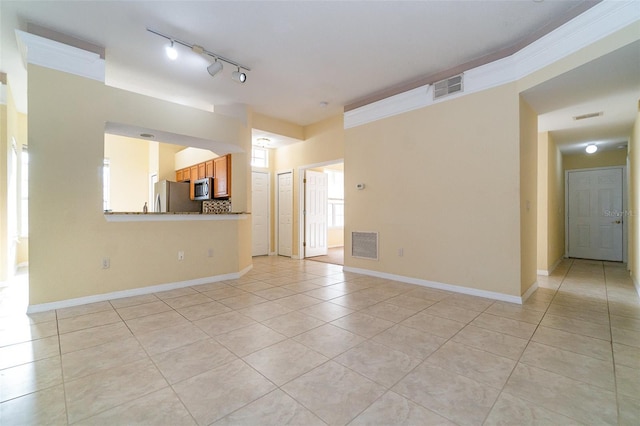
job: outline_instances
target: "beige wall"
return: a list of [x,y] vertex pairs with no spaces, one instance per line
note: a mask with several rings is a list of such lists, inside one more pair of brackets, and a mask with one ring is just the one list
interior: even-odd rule
[[563,158],[550,132],[543,132],[538,135],[538,236],[537,269],[543,273],[550,273],[565,254],[565,226],[564,213],[565,207]]
[[143,210],[144,203],[149,201],[150,144],[148,141],[120,136],[105,134],[104,156],[110,160],[110,207],[113,212],[139,212]]
[[[35,66],[28,65],[29,100],[30,196],[30,305],[38,304],[237,272],[251,263],[250,252],[251,240],[246,228],[249,220],[229,221],[107,223],[102,212],[101,174],[104,151],[104,122],[114,122],[174,133],[235,145],[245,150],[250,147],[250,132],[237,120],[112,88],[99,82]],[[234,192],[242,201],[248,192],[246,182],[234,182]],[[234,167],[239,174],[249,169],[248,163],[234,162]],[[110,257],[111,267],[105,270],[101,269],[102,257]],[[185,261],[177,262],[177,250],[185,250]],[[207,258],[207,250],[214,249],[215,257]]]
[[622,149],[611,151],[600,151],[593,154],[581,154],[563,155],[563,164],[565,170],[583,169],[592,168],[618,166],[622,166],[626,165],[627,151]]
[[[294,193],[293,208],[294,212],[293,235],[293,243],[292,248],[294,257],[302,256],[299,252],[299,229],[300,225],[299,216],[300,191],[299,184],[299,168],[312,165],[343,160],[345,152],[345,143],[343,115],[339,115],[303,128],[306,138],[304,142],[291,145],[272,151],[274,159],[273,169],[277,172],[294,169]],[[272,228],[275,232],[275,210],[272,222]],[[278,188],[274,181],[277,177],[274,172],[274,180],[271,188]],[[275,208],[275,203],[271,205]]]
[[218,155],[208,150],[191,147],[184,148],[175,154],[175,170],[183,169],[184,168],[207,161],[214,158],[218,157]]
[[536,255],[537,251],[537,144],[537,125],[538,117],[536,112],[520,96],[520,115],[519,120],[520,128],[520,250],[521,286],[520,293],[524,295],[536,281],[537,273]]
[[[351,231],[373,231],[380,233],[380,261],[370,261],[346,256],[344,265],[443,283],[464,286],[516,296],[521,296],[520,219],[520,156],[519,99],[516,84],[507,85],[439,103],[425,108],[345,130],[345,204],[346,208],[345,247],[351,246]],[[366,189],[359,191],[354,189],[357,183],[365,183]],[[398,256],[398,248],[404,248],[404,256]]]
[[251,117],[252,123],[252,128],[253,128],[300,140],[305,140],[305,128],[302,126],[254,112]]
[[628,147],[629,169],[629,198],[628,209],[630,213],[628,246],[628,266],[637,288],[640,288],[640,183],[640,175],[639,171],[640,165],[640,107],[639,112],[636,118]]

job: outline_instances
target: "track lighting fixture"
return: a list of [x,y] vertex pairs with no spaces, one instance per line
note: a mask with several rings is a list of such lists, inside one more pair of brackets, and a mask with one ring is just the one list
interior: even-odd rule
[[246,74],[240,71],[240,70],[239,66],[236,72],[235,70],[232,74],[232,80],[233,80],[238,83],[245,83],[246,81]]
[[208,73],[213,77],[214,76],[218,74],[223,69],[223,65],[222,62],[217,60],[217,57],[215,61],[216,62],[211,63],[207,68]]
[[174,46],[174,41],[170,39],[170,45],[169,45],[165,47],[165,51],[169,59],[173,60],[177,59],[178,55],[178,53],[175,47]]
[[227,58],[221,56],[216,53],[207,50],[200,46],[185,42],[170,36],[151,29],[147,28],[148,31],[170,41],[170,45],[166,46],[165,49],[167,56],[172,60],[176,60],[178,53],[173,43],[187,47],[197,54],[209,56],[215,60],[207,67],[207,72],[213,77],[222,71],[223,67],[222,62],[225,62],[236,67],[238,71],[234,71],[231,76],[233,80],[239,83],[245,83],[247,78],[245,71],[251,71],[251,69],[245,66]]

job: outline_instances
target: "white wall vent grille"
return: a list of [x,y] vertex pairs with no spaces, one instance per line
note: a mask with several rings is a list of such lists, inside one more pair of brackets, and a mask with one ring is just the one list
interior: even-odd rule
[[434,99],[436,99],[455,93],[463,91],[463,74],[460,74],[434,83]]
[[352,257],[378,260],[378,232],[352,232]]

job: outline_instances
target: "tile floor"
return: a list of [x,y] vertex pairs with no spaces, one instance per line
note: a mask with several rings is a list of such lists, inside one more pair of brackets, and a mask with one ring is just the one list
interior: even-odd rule
[[340,266],[266,256],[254,260],[254,269],[240,279],[24,316],[10,313],[9,290],[0,291],[0,424],[161,425],[293,425],[560,424],[637,424],[640,417],[640,302],[623,265],[600,262],[566,260],[551,277],[539,277],[540,289],[522,306],[343,272]]

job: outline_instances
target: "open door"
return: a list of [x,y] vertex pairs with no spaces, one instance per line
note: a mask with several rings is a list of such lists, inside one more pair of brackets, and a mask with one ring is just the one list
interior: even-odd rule
[[322,172],[307,170],[305,173],[305,249],[304,257],[310,257],[323,255],[327,255],[328,209],[328,175]]

